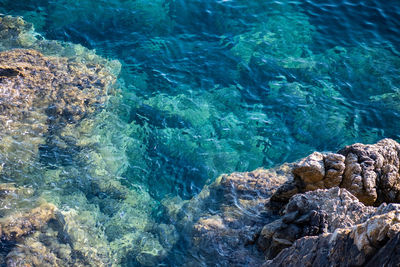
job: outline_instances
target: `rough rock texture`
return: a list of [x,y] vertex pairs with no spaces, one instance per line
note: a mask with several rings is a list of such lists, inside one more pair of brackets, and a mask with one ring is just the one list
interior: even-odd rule
[[[10,183],[0,184],[0,245],[2,249],[0,251],[0,264],[5,265],[7,261],[7,255],[9,255],[10,251],[18,248],[22,249],[26,239],[44,229],[50,221],[54,219],[57,211],[56,207],[54,205],[43,200],[34,195],[34,191],[31,189],[22,187],[18,187]],[[7,266],[22,266],[24,265],[13,264]],[[36,264],[40,264],[39,260]]]
[[[34,50],[29,50],[17,49],[0,53],[1,110],[2,118],[6,117],[14,123],[18,119],[22,121],[29,121],[29,113],[34,112],[41,113],[50,120],[64,120],[68,122],[76,122],[94,111],[97,107],[105,102],[107,93],[107,89],[115,79],[103,66],[94,64],[85,65],[77,62],[69,61],[68,58],[60,57],[47,57],[40,53]],[[7,127],[13,127],[11,124]]]
[[27,238],[18,246],[14,247],[10,253],[6,257],[5,261],[7,266],[11,267],[14,266],[65,266],[88,266],[79,259],[73,258],[73,252],[68,244],[59,244],[57,240],[57,232],[52,231],[52,235],[48,232],[42,233],[38,232]]
[[[26,174],[32,173],[18,162],[30,162],[45,145],[51,149],[58,146],[68,150],[72,145],[79,148],[76,157],[87,169],[83,174],[90,176],[90,182],[82,182],[80,168],[64,166],[46,170],[43,185],[54,184],[66,192],[46,197],[63,209],[56,210],[55,206],[44,201],[39,201],[31,190],[8,184],[0,184],[0,230],[2,246],[7,248],[0,251],[0,264],[12,266],[103,266],[131,264],[135,265],[154,266],[166,259],[171,250],[184,246],[190,256],[172,260],[186,266],[215,265],[216,261],[220,266],[303,265],[331,265],[398,264],[400,206],[395,204],[382,205],[378,208],[364,205],[378,205],[384,202],[399,202],[399,144],[387,138],[375,145],[354,144],[336,153],[315,153],[293,165],[284,165],[275,169],[223,175],[192,200],[166,199],[163,203],[167,215],[163,224],[157,224],[150,218],[156,204],[148,194],[124,185],[116,170],[125,168],[120,164],[107,162],[107,157],[114,152],[112,145],[85,154],[87,146],[94,146],[98,137],[92,135],[96,122],[88,117],[104,104],[116,74],[106,61],[81,47],[42,40],[34,32],[32,26],[17,18],[0,16],[0,59],[0,177],[8,179],[17,169]],[[5,51],[11,47],[29,48]]]
[[[13,184],[0,184],[0,244],[3,248],[0,251],[0,262],[9,266],[107,266],[111,265],[111,256],[109,255],[108,244],[102,243],[100,238],[96,237],[100,233],[95,233],[89,228],[82,228],[86,225],[76,225],[75,215],[74,211],[67,212],[58,210],[55,205],[47,202],[43,199],[36,196],[32,189],[14,186]],[[88,244],[88,240],[94,240],[99,243],[94,243]],[[90,216],[85,219],[90,220]],[[94,235],[89,237],[88,234]]]
[[[63,220],[62,215],[57,211],[56,218],[52,220],[46,225],[42,227],[40,231],[37,231],[18,241],[17,245],[12,248],[5,258],[7,266],[110,266],[111,262],[107,254],[104,255],[104,251],[98,251],[99,246],[87,247],[83,250],[76,246],[76,242],[70,238],[67,231],[63,229],[63,225],[59,219]],[[76,233],[75,236],[80,235],[83,239],[85,236],[80,233]]]
[[0,15],[0,40],[2,40],[0,43],[0,50],[2,50],[11,47],[19,47],[24,44],[33,42],[35,38],[32,33],[33,33],[33,28],[32,24],[25,22],[21,17],[3,16]]
[[327,190],[318,190],[302,194],[298,194],[292,197],[281,214],[281,218],[271,223],[264,226],[258,240],[258,244],[262,250],[264,250],[267,258],[272,258],[284,248],[291,246],[294,241],[304,236],[314,236],[333,231],[338,228],[349,227],[362,221],[375,211],[374,207],[369,207],[364,205],[355,197],[346,190],[337,187]]
[[400,176],[399,172],[400,162],[400,144],[393,140],[389,139],[384,139],[374,145],[355,144],[338,151],[346,157],[345,163],[346,165],[341,186],[346,188],[363,202],[369,205],[378,204],[385,202],[400,202]]
[[[222,266],[259,266],[263,261],[263,257],[259,250],[253,245],[256,241],[258,234],[265,223],[276,218],[271,212],[265,209],[265,205],[276,188],[287,180],[290,175],[291,165],[283,165],[279,168],[267,170],[259,169],[252,172],[240,173],[233,173],[229,175],[222,175],[212,184],[204,188],[197,198],[182,203],[176,199],[165,201],[164,204],[173,224],[177,225],[177,230],[190,238],[186,245],[190,247],[188,253],[194,256],[190,259],[185,259],[182,264],[189,266],[201,266],[201,264],[208,264],[213,265],[216,261]],[[196,258],[201,259],[197,262]]]
[[40,146],[50,149],[57,146],[64,150],[68,148],[68,136],[62,133],[67,129],[69,133],[82,119],[87,117],[104,104],[108,94],[114,89],[113,85],[120,70],[120,63],[116,61],[110,61],[98,56],[93,52],[79,45],[46,40],[34,31],[32,24],[25,22],[21,17],[4,16],[0,14],[0,174],[10,180],[27,180],[31,178],[26,173],[40,167],[34,161],[38,156]]
[[[181,232],[192,237],[187,244],[191,258],[200,258],[202,262],[211,264],[217,262],[222,266],[361,266],[380,266],[384,264],[396,267],[400,262],[396,254],[399,250],[400,214],[400,204],[393,203],[387,204],[382,201],[399,202],[397,196],[399,145],[395,140],[385,139],[374,145],[366,145],[356,144],[345,148],[337,153],[320,153],[316,152],[292,165],[283,166],[284,170],[259,170],[257,174],[253,172],[242,174],[238,173],[222,176],[213,184],[203,190],[197,198],[183,203],[175,200],[165,204],[170,216]],[[201,262],[185,259],[184,263],[190,266],[200,266]]]
[[400,155],[400,146],[396,141],[389,139],[384,139],[373,145],[355,144],[344,148],[336,154],[333,153],[323,154],[316,152],[298,162],[293,169],[294,180],[288,182],[282,187],[277,192],[271,199],[276,202],[286,203],[290,197],[299,192],[304,192],[337,186],[345,188],[362,202],[367,205],[378,205],[384,202],[400,202],[400,177],[399,171],[400,163],[399,159]]
[[[263,266],[290,266],[294,265],[299,266],[363,266],[369,264],[371,265],[380,261],[380,263],[391,263],[396,266],[399,264],[398,257],[392,258],[389,257],[398,246],[398,237],[400,229],[400,211],[392,211],[381,215],[377,215],[372,217],[365,222],[354,226],[350,228],[341,228],[336,230],[332,233],[311,237],[304,237],[298,240],[289,248],[285,249],[276,257],[272,260],[266,261]],[[375,256],[379,251],[382,255],[379,259]],[[378,267],[383,265],[374,265]],[[385,254],[389,251],[389,255]]]
[[13,213],[17,210],[23,210],[30,207],[32,203],[32,199],[34,192],[31,188],[23,187],[18,187],[12,183],[0,183],[0,217],[4,218]]
[[50,219],[54,218],[54,213],[56,208],[53,204],[45,203],[34,209],[26,213],[20,214],[13,214],[13,215],[0,220],[1,232],[1,239],[9,241],[15,239],[17,239],[24,235],[26,235],[44,226]]
[[108,89],[115,79],[103,66],[94,64],[86,65],[71,61],[67,58],[55,57],[46,57],[34,50],[19,50],[0,52],[0,128],[2,129],[0,137],[0,150],[1,154],[0,161],[4,164],[3,169],[11,165],[15,168],[24,169],[23,166],[14,166],[18,162],[30,162],[29,159],[37,155],[39,146],[45,143],[45,136],[48,131],[56,131],[64,125],[77,122],[94,111],[105,102]]
[[[119,62],[106,59],[79,45],[46,40],[34,31],[33,26],[19,18],[0,15],[0,179],[26,185],[32,185],[37,195],[58,207],[53,219],[36,229],[35,224],[28,221],[27,233],[22,233],[18,239],[5,240],[9,249],[0,252],[0,263],[12,266],[30,265],[67,266],[123,266],[127,265],[154,266],[161,262],[178,241],[177,232],[174,225],[156,222],[152,219],[156,203],[147,191],[120,176],[126,172],[128,165],[126,151],[133,139],[125,136],[123,140],[117,139],[121,136],[114,127],[123,130],[129,125],[120,121],[112,108],[120,103],[115,94],[118,88],[113,85],[120,70]],[[35,208],[23,201],[17,201],[13,198],[0,199],[0,217],[18,219],[17,214],[6,209],[13,201],[21,204],[12,207],[24,214]]]

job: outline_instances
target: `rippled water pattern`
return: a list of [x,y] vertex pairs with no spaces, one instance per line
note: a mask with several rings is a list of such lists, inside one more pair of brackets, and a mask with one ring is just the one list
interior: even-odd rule
[[[203,186],[222,173],[253,170],[258,167],[270,167],[284,162],[297,160],[313,151],[331,151],[355,142],[371,143],[385,137],[400,139],[400,97],[400,1],[344,1],[336,0],[307,1],[233,0],[227,1],[197,0],[35,0],[0,0],[0,13],[20,16],[34,24],[36,30],[49,40],[60,40],[80,44],[107,58],[119,60],[123,65],[118,85],[121,91],[117,105],[110,104],[99,128],[100,141],[104,143],[102,155],[125,184],[149,193],[150,208],[142,209],[156,221],[160,221],[158,205],[165,197],[178,196],[183,199],[189,199],[199,193]],[[59,150],[44,146],[40,150],[40,167],[54,171],[62,166],[65,179],[79,179],[78,184],[90,183],[90,171],[73,157],[74,148]],[[107,208],[93,201],[90,205],[107,215]],[[76,172],[86,173],[78,178]]]

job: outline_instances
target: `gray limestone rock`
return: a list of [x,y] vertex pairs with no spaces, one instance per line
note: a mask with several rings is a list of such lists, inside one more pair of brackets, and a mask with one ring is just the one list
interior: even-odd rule
[[317,236],[310,236],[304,237],[295,241],[292,246],[281,251],[274,259],[266,261],[262,266],[366,266],[398,266],[400,259],[396,253],[399,249],[399,245],[400,215],[399,211],[393,211],[380,215],[373,216],[363,223],[349,227],[336,229],[333,233],[328,233]]

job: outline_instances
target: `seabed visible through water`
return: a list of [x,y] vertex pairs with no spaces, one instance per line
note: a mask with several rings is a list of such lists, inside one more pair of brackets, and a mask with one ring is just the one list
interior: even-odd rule
[[[282,1],[140,0],[36,0],[0,0],[0,52],[19,48],[39,50],[47,64],[69,66],[69,70],[59,67],[57,74],[78,90],[55,98],[63,103],[51,108],[50,94],[38,100],[32,94],[32,105],[25,110],[29,114],[21,118],[18,104],[8,106],[7,100],[0,98],[0,182],[9,185],[4,190],[19,191],[0,211],[2,218],[16,210],[26,211],[37,204],[55,205],[62,215],[65,225],[58,219],[44,231],[41,242],[56,249],[66,262],[72,263],[76,258],[85,257],[88,261],[81,264],[139,266],[181,266],[190,262],[202,263],[201,255],[191,255],[186,240],[176,223],[166,215],[166,210],[179,209],[185,201],[197,196],[204,186],[214,181],[220,174],[271,167],[303,157],[314,151],[331,151],[355,142],[372,143],[386,137],[400,140],[400,96],[400,5],[382,1]],[[11,72],[0,72],[0,95],[2,90],[1,78],[13,76]],[[83,74],[89,80],[85,86],[76,83]],[[6,255],[15,248],[12,243],[1,252]],[[60,227],[68,234],[69,241],[60,237]],[[103,90],[101,94],[89,90],[92,85]],[[3,53],[1,64],[8,64]],[[92,100],[82,104],[82,98]],[[8,118],[14,119],[10,126]]]

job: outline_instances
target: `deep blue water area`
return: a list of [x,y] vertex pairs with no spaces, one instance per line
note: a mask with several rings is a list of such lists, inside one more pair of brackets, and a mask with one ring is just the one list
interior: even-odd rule
[[[122,161],[124,168],[117,171],[127,185],[143,187],[157,203],[170,196],[188,199],[198,194],[204,186],[221,174],[237,171],[249,171],[259,167],[269,167],[299,159],[314,151],[333,151],[355,142],[372,143],[386,137],[400,140],[400,1],[310,0],[305,1],[249,0],[153,0],[0,0],[0,13],[21,16],[33,25],[44,38],[80,44],[107,58],[119,60],[123,65],[118,84],[121,91],[118,105],[108,107],[112,122],[118,121],[118,126],[104,126],[104,135],[117,147],[110,155],[111,160]],[[78,163],[68,156],[73,150],[53,150],[42,147],[41,164],[70,166]],[[156,207],[150,215],[158,220]]]

